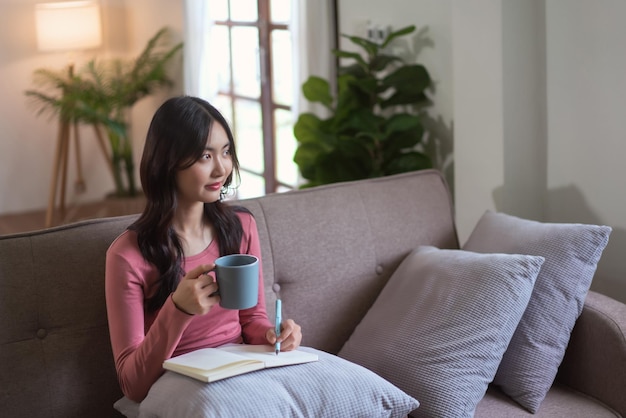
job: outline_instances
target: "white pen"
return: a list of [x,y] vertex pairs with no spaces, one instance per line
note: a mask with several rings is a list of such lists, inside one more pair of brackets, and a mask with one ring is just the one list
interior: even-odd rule
[[[280,335],[281,329],[281,324],[282,320],[281,315],[281,301],[280,299],[276,299],[275,312],[276,310],[275,323],[275,330],[276,337],[277,339]],[[275,346],[275,353],[277,356],[280,351],[280,346],[282,344],[278,341],[276,341]]]

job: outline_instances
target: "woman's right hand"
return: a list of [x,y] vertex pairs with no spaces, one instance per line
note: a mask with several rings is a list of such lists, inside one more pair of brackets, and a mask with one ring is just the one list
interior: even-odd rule
[[172,300],[178,309],[188,314],[195,315],[203,315],[209,312],[214,305],[220,302],[220,296],[217,294],[218,286],[213,277],[207,274],[215,268],[215,264],[205,264],[197,267],[190,271],[183,277],[172,295]]

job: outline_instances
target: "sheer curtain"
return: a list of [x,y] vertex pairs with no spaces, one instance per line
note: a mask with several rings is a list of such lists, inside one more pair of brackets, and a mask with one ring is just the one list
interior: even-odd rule
[[292,36],[293,77],[294,94],[292,110],[295,120],[300,113],[313,112],[319,115],[325,110],[318,104],[312,104],[307,101],[302,94],[301,87],[308,77],[312,75],[319,76],[332,82],[336,71],[335,66],[335,56],[330,52],[335,46],[337,37],[335,25],[335,0],[292,0],[292,19],[290,27]]
[[[294,95],[293,100],[293,114],[295,119],[299,113],[313,110],[311,105],[301,95],[301,85],[312,74],[331,80],[334,74],[335,60],[330,51],[334,47],[336,37],[334,25],[334,0],[291,0],[291,18],[290,27],[292,39],[292,58]],[[216,74],[210,71],[210,41],[211,27],[210,0],[185,0],[184,67],[184,84],[185,94],[194,95],[210,100],[214,98],[217,92]]]
[[200,97],[210,101],[214,98],[217,92],[217,79],[216,74],[210,71],[209,60],[210,31],[212,26],[209,12],[210,8],[210,0],[185,0],[184,5],[184,55],[183,68],[184,90],[185,94]]

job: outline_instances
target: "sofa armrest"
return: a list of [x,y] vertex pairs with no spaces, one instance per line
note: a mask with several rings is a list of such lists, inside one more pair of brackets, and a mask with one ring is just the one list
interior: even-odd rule
[[599,400],[615,410],[622,416],[626,416],[626,397],[624,393],[626,386],[626,305],[620,302],[596,292],[590,291],[587,296],[583,310],[572,332],[568,348],[558,373],[557,380],[562,383]]

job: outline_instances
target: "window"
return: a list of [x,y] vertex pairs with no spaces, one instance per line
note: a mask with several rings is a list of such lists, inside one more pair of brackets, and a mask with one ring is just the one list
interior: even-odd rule
[[211,38],[211,52],[207,59],[208,65],[217,75],[217,95],[212,101],[231,124],[235,137],[240,164],[242,183],[237,192],[237,198],[247,198],[292,189],[297,185],[298,169],[293,160],[297,142],[293,135],[292,101],[294,96],[292,70],[292,40],[289,25],[291,14],[291,0],[211,0],[210,6],[213,23]]

